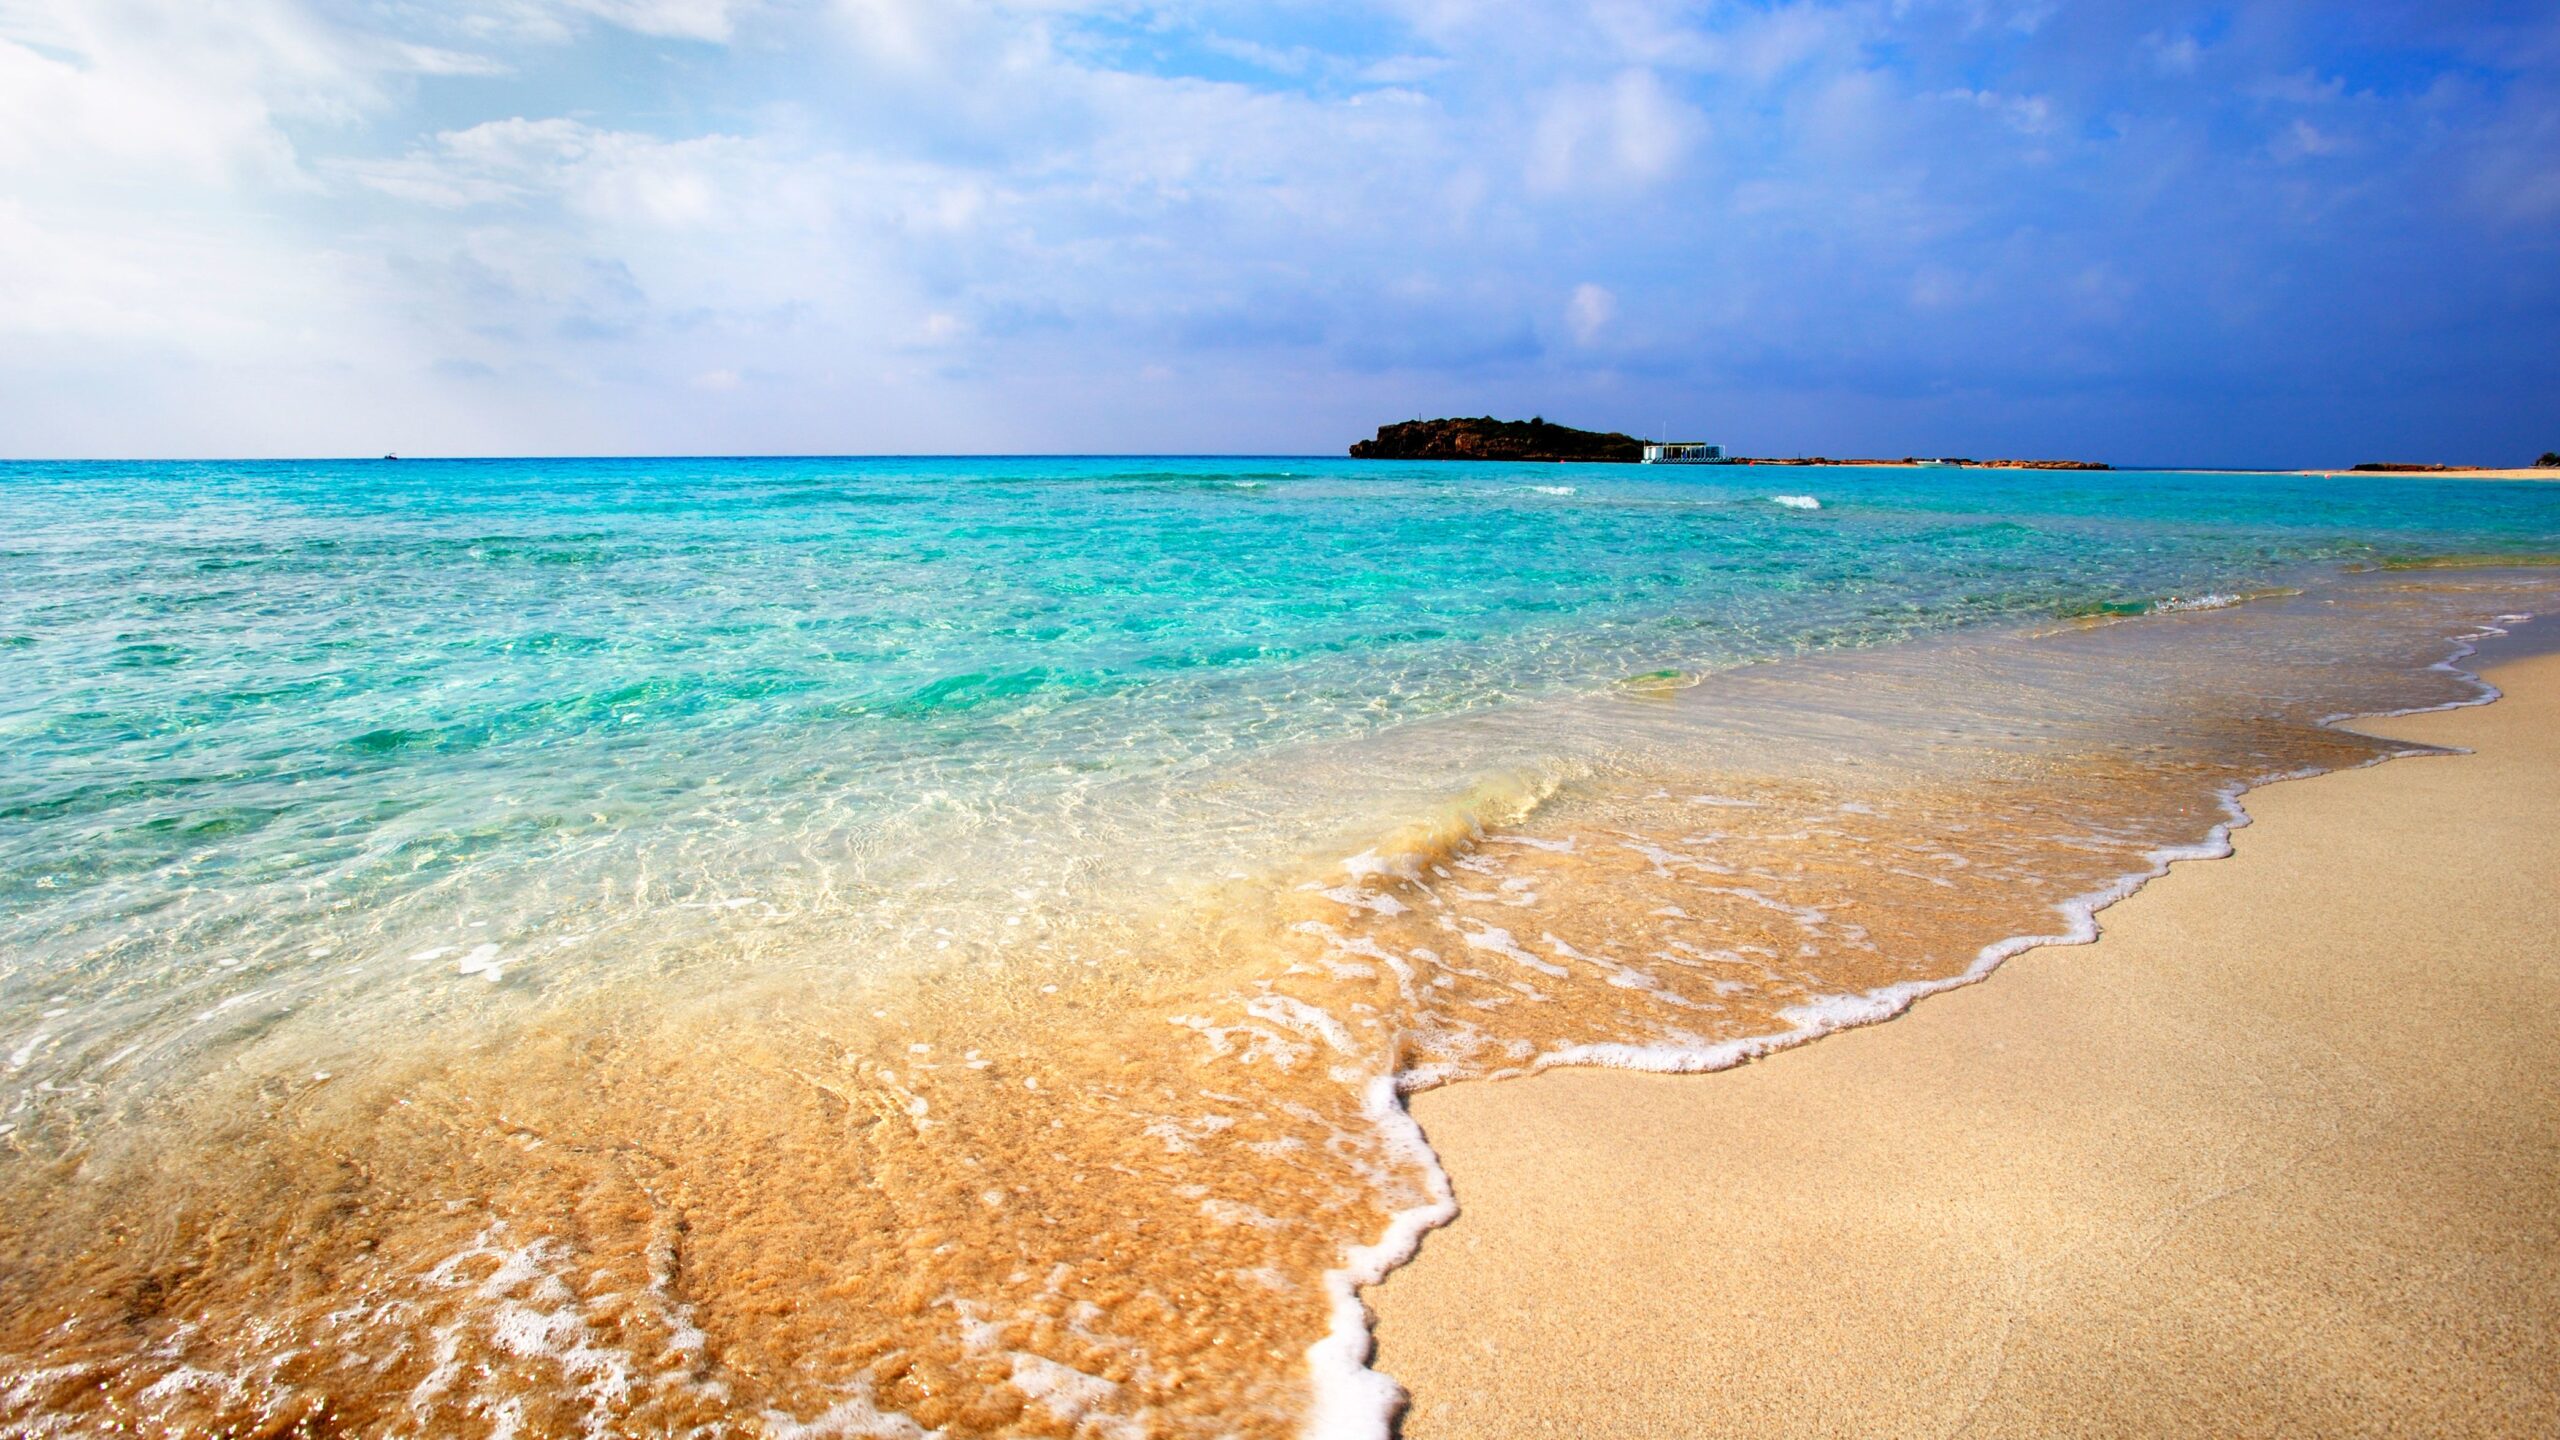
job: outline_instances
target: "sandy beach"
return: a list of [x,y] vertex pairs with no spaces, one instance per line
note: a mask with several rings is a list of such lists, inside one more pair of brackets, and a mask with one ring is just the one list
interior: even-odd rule
[[1378,1366],[1411,1388],[1410,1440],[1547,1435],[2521,1435],[2560,1429],[2560,942],[2560,657],[2537,656],[2491,670],[2505,702],[2365,727],[2477,754],[2416,758],[2253,792],[2232,859],[2185,865],[2104,914],[2097,945],[2030,951],[1978,986],[1926,1000],[1907,1016],[1714,1076],[1668,1077],[1586,1070],[1432,1091],[1413,1106],[1455,1183],[1463,1215],[1377,1291]]
[[2459,467],[2436,471],[2401,471],[2361,472],[2349,469],[2332,470],[2318,469],[2301,470],[2293,473],[2331,478],[2396,478],[2560,481],[2560,467],[2535,466],[2531,467]]

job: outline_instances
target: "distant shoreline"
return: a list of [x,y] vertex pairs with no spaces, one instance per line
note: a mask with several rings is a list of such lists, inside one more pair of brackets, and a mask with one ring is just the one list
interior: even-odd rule
[[[1372,460],[1537,463],[1643,463],[1793,467],[1999,469],[2102,472],[2121,468],[2108,462],[2067,459],[1974,458],[1969,456],[1835,457],[1817,455],[1788,457],[1728,455],[1705,440],[1646,441],[1622,432],[1588,431],[1534,417],[1524,422],[1487,416],[1411,420],[1379,426],[1374,437],[1351,444],[1350,458]],[[2344,474],[2522,479],[2560,479],[2560,466],[2493,467],[2397,462],[2366,462],[2350,466],[2249,471],[2202,467],[2193,473],[2260,473],[2334,477]]]
[[[2444,466],[2422,469],[2326,468],[2271,472],[2330,478],[2465,479],[2560,481],[2560,467],[2534,466],[2510,467]],[[2242,472],[2200,471],[2196,473],[2238,473]]]
[[1722,463],[1747,466],[1858,468],[1971,469],[2012,469],[2066,471],[2110,471],[2117,468],[2105,462],[2046,459],[1987,459],[1956,458],[1936,459],[1910,458],[1905,459],[1733,457]]
[[1845,468],[1908,468],[2073,470],[2173,474],[2286,475],[2327,478],[2398,479],[2446,479],[2560,481],[2560,467],[2417,466],[2388,468],[2361,466],[2262,469],[2208,466],[2122,466],[2093,462],[2012,460],[1771,459],[1735,457],[1728,464],[1758,466],[1825,466]]

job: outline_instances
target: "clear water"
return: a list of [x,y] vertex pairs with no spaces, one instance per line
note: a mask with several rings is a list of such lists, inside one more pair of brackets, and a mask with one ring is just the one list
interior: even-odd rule
[[[2560,487],[2183,474],[1401,466],[1360,462],[1035,459],[8,465],[0,473],[0,999],[19,1007],[141,944],[169,963],[254,962],[342,905],[375,907],[451,887],[501,886],[603,846],[681,899],[723,899],[767,866],[834,866],[836,884],[989,825],[1059,826],[1105,785],[1178,784],[1253,754],[1665,670],[1691,671],[1992,621],[2280,586],[2305,569],[2399,557],[2560,551]],[[1815,494],[1819,511],[1772,504],[1774,494]]]
[[[517,1137],[529,1114],[622,1136],[689,1115],[653,1153],[752,1191],[773,1173],[738,1159],[780,1134],[802,1139],[803,1193],[760,1195],[736,1251],[796,1275],[848,1261],[840,1236],[802,1256],[771,1227],[865,1183],[1012,1152],[1025,1174],[1066,1141],[1021,1139],[1029,1096],[1072,1077],[1093,1166],[1197,1156],[1216,1124],[1133,1095],[1194,1061],[1149,1046],[1209,1036],[1213,1059],[1285,1068],[1294,1024],[1359,1038],[1403,1013],[1406,1037],[1290,1103],[1334,1128],[1255,1141],[1369,1155],[1361,1183],[1253,1193],[1296,1245],[1230,1271],[1280,1280],[1371,1236],[1399,1181],[1361,1126],[1360,1066],[1477,1074],[1545,1046],[1748,1035],[1791,1003],[1961,972],[1972,951],[2211,823],[2216,787],[2360,753],[2294,732],[2329,709],[2376,703],[2459,617],[2518,601],[2450,595],[2414,612],[2335,577],[2400,561],[2529,561],[2560,552],[2560,486],[2441,480],[1947,470],[1414,466],[1323,460],[923,459],[0,465],[0,1096],[11,1191],[178,1169],[187,1143],[270,1157],[262,1197],[222,1223],[298,1235],[314,1141],[380,1175],[463,1173],[440,1139],[376,1140],[430,1107],[424,1066],[513,1095],[501,1125],[455,1101],[447,1126]],[[1613,961],[1599,1000],[1663,995],[1672,1015],[1497,1020],[1525,984],[1563,1005],[1567,959],[1533,955],[1449,1021],[1426,995],[1281,994],[1270,977],[1434,953],[1415,917],[1483,912],[1460,937],[1481,964],[1511,963],[1514,900],[1577,936],[1712,902],[1664,891],[1663,849],[1699,838],[1673,794],[1716,745],[1761,737],[1747,775],[1772,857],[1843,824],[1844,782],[1770,761],[1804,745],[1895,760],[1908,827],[1860,843],[1948,846],[1982,798],[1895,747],[1954,706],[1939,747],[2057,747],[2005,837],[1952,857],[2004,882],[1883,948],[1862,927],[1785,941],[1839,949],[1759,999]],[[1362,889],[1321,922],[1292,909],[1299,869],[1466,801],[1471,830],[1542,803],[1581,775],[1548,812],[1585,828],[1474,855],[1390,908]],[[1221,1403],[1285,1418],[1298,1336],[1269,1363],[1214,1359],[1234,1336],[1205,1321],[1191,1342],[1125,1318],[1122,1369],[1055,1336],[1016,1343],[1013,1387],[1148,1384],[1163,1432],[1184,1433],[1167,1355],[1234,1381]],[[375,1277],[392,1288],[483,1256],[492,1275],[611,1243],[540,1208],[577,1188],[529,1161],[487,1179],[462,1239],[379,1222],[440,1264]],[[2245,629],[2201,629],[2193,664],[2082,637],[2046,669],[2003,669],[2017,630],[2298,590]],[[804,1029],[761,1072],[688,1072],[650,1027],[704,1041],[718,1004],[779,1006],[716,1044]],[[931,1090],[921,1073],[979,1052],[1055,1059],[1004,1109]],[[533,1043],[608,1044],[660,1066],[582,1122],[559,1096],[594,1085],[588,1059],[532,1069]],[[896,1153],[835,1174],[825,1108],[879,1104],[920,1119]],[[813,1361],[813,1340],[771,1343],[841,1405],[898,1394],[874,1350]],[[1882,657],[1715,693],[1645,711],[1700,675],[1806,654]],[[889,1212],[934,1243],[896,1263],[932,1270],[955,1234],[1002,1231],[964,1186],[962,1218],[924,1222],[924,1189]],[[960,1367],[992,1314],[961,1266],[940,1303]],[[0,1270],[42,1274],[67,1243],[23,1216]],[[756,1290],[742,1280],[650,1321],[678,1338]],[[1037,1406],[954,1433],[1066,1433],[1080,1416]],[[741,1382],[685,1371],[686,1416],[718,1418]],[[203,1273],[195,1242],[169,1241],[135,1294]],[[1218,900],[1219,922],[1162,938],[1213,890],[1260,884],[1282,900]],[[467,1396],[449,1378],[427,1393],[501,1429],[510,1391]],[[1589,857],[1600,832],[1656,835],[1633,871]],[[1304,936],[1309,925],[1358,948],[1298,956],[1235,935]],[[492,1366],[525,1359],[502,1342],[520,1296],[489,1294]],[[817,1057],[860,1053],[860,1079],[809,1081]],[[137,1396],[177,1373],[104,1358]],[[2152,763],[2145,727],[2178,728],[2190,750]],[[871,1098],[788,1115],[809,1087]],[[2289,730],[2226,699],[2254,683]],[[1189,1193],[1201,1176],[1153,1173],[1142,1194]],[[1765,858],[1764,900],[1807,861]],[[423,1354],[380,1316],[382,1354]],[[1865,876],[1875,896],[1910,882],[1908,866]],[[2391,664],[2350,673],[2368,632]],[[2079,805],[2067,844],[2038,827]],[[1097,1015],[1148,1016],[1127,1038]]]

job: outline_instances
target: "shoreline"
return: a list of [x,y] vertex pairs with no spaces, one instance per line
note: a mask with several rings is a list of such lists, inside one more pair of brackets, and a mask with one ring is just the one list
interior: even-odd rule
[[[2359,470],[2352,468],[2328,469],[2309,469],[2275,472],[2326,478],[2443,479],[2549,481],[2560,481],[2560,467],[2536,466],[2512,467],[2475,467],[2454,466],[2437,469]],[[2208,472],[2197,473],[2260,473],[2256,472]]]
[[[2115,1137],[2037,1108],[2049,1094],[2081,1094],[2106,1110],[2231,1083],[2194,1058],[2248,1050],[2245,1020],[2195,1012],[2215,987],[2143,948],[2164,924],[2194,935],[2243,927],[2202,947],[2246,980],[2279,963],[2250,948],[2316,945],[2325,931],[2255,892],[2270,876],[2339,885],[2386,837],[2367,834],[2456,791],[2513,807],[2560,748],[2539,736],[2560,706],[2560,658],[2523,658],[2551,639],[2533,628],[2484,657],[2521,692],[2507,704],[2360,721],[2349,728],[2457,746],[2474,730],[2494,739],[2460,766],[2363,766],[2320,786],[2276,786],[2250,803],[2259,823],[2229,861],[2171,885],[2146,885],[2111,910],[2101,938],[1862,1033],[1703,1081],[1577,1069],[1511,1085],[1451,1087],[1414,1098],[1413,1111],[1454,1180],[1463,1215],[1368,1299],[1377,1313],[1378,1367],[1413,1391],[1407,1435],[1660,1433],[1664,1425],[1744,1425],[1790,1433],[1931,1432],[1958,1418],[1943,1389],[1911,1383],[1914,1364],[1943,1378],[1981,1360],[1983,1274],[2015,1262],[2020,1228],[2060,1227],[2071,1239],[2049,1263],[2112,1241],[2108,1220],[2183,1184],[2177,1145],[2149,1157],[2138,1197],[2075,1195],[2116,1165]],[[2129,1346],[2115,1338],[2093,1354],[2054,1344],[2034,1354],[2109,1374],[2017,1405],[2023,1434],[2094,1405],[2126,1413],[2157,1400],[2136,1429],[2203,1413],[2175,1371],[2117,1376],[2102,1357]],[[2084,1029],[2088,1046],[2139,1047],[2115,973],[2131,963],[2170,971],[2153,1000],[2208,1032],[2188,1043],[2091,1063],[2085,1048],[2052,1048],[2050,1031]],[[2382,896],[2388,934],[2428,927],[2443,888],[2496,882],[2486,866],[2467,872],[2438,846],[2416,859],[2457,873],[2345,888]],[[2292,1355],[2302,1307],[2272,1311],[2216,1355],[2226,1366]],[[2229,1431],[2232,1393],[2264,1404],[2263,1427],[2305,1429],[2294,1388],[2216,1379],[2216,1427]],[[2139,1118],[2179,1135],[2215,1124],[2216,1109],[2165,1104]],[[1912,1215],[1915,1184],[1953,1214],[2000,1213],[1982,1233]],[[2548,861],[2553,847],[2526,820],[2490,835]],[[1975,1421],[2019,1360],[1999,1359],[1962,1416]],[[1967,1127],[1987,1105],[2034,1121],[1985,1134]],[[2554,1314],[2524,1315],[2546,1360],[2560,1345]],[[2495,932],[2529,952],[2548,917]],[[2380,1042],[2357,1032],[2322,1039],[2330,1054]],[[2045,1151],[2077,1154],[2078,1171],[2036,1167]],[[2377,792],[2391,796],[2376,825],[2353,819]],[[2251,1133],[2223,1148],[2281,1148],[2281,1136]],[[2560,1236],[2560,1202],[2546,1202],[2534,1223]],[[1506,1384],[1483,1386],[1483,1362],[1499,1356]],[[2544,1107],[2542,1135],[2560,1138],[2560,1107]],[[1976,1193],[1985,1168],[2013,1179]],[[2542,998],[2560,1020],[2560,985]],[[1819,1238],[1794,1233],[1817,1213]],[[2033,1050],[2033,1068],[2001,1058]]]

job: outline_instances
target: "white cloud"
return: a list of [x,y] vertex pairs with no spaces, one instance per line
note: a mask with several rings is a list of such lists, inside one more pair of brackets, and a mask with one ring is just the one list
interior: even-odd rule
[[2295,118],[2270,145],[2271,153],[2280,160],[2290,161],[2338,154],[2347,147],[2343,136],[2319,128],[2306,119]]
[[2246,87],[2246,93],[2256,98],[2273,102],[2312,106],[2333,104],[2345,95],[2345,83],[2342,77],[2332,76],[2324,79],[2310,69],[2285,74],[2263,77]]
[[1647,185],[1670,175],[1706,127],[1697,111],[1671,94],[1655,73],[1628,69],[1600,86],[1571,83],[1554,88],[1545,98],[1531,138],[1525,176],[1532,191],[1546,194]]
[[2204,47],[2194,35],[2183,32],[2176,33],[2155,31],[2144,38],[2141,44],[2154,66],[2163,73],[2182,76],[2197,73]]
[[1609,290],[1596,284],[1586,282],[1575,287],[1566,306],[1566,319],[1568,330],[1578,344],[1587,347],[1596,344],[1617,310],[1617,297]]
[[396,67],[419,75],[442,77],[493,77],[511,74],[511,67],[505,62],[489,56],[408,42],[393,42],[388,49],[399,59]]
[[598,22],[652,37],[723,45],[733,39],[740,21],[768,8],[768,0],[446,0],[427,12],[460,35],[477,40],[516,45],[555,46],[576,41],[584,22]]
[[1922,266],[1913,276],[1909,289],[1909,301],[1914,309],[1926,312],[1940,312],[1960,307],[1976,298],[1980,288],[1974,280],[1943,265],[1929,264]]
[[219,9],[164,0],[43,1],[11,9],[0,20],[0,171],[20,188],[47,183],[94,184],[102,170],[123,182],[146,176],[209,185],[292,180],[298,175],[297,155],[283,128],[288,119],[344,121],[378,104],[380,96],[361,54],[281,0],[248,0]]
[[571,7],[632,30],[649,35],[712,42],[727,42],[733,34],[737,17],[755,8],[755,0],[566,0]]
[[2032,136],[2045,134],[2055,129],[2056,123],[2052,103],[2049,98],[2039,95],[2007,95],[1992,91],[1957,89],[1944,92],[1944,98],[1960,103],[1969,104],[1996,116],[2009,128],[2021,134]]
[[1856,11],[1799,2],[1748,14],[1700,41],[1704,69],[1763,85],[1818,63],[1855,64],[1866,29]]

